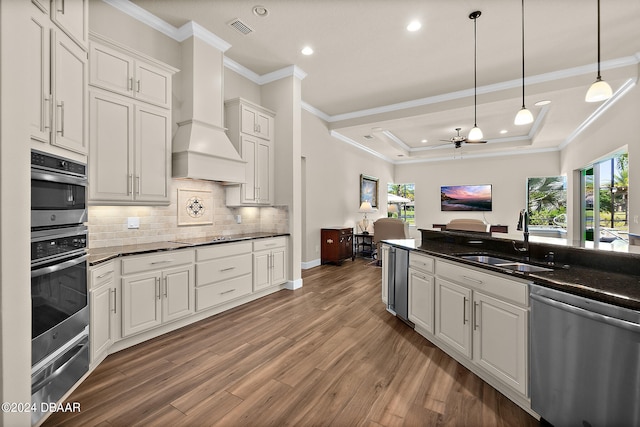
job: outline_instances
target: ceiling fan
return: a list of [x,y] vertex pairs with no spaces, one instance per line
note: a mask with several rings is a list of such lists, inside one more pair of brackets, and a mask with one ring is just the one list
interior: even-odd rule
[[446,142],[453,143],[455,147],[456,148],[460,148],[462,143],[475,144],[480,143],[484,143],[488,142],[485,140],[473,141],[469,141],[468,142],[467,137],[460,135],[461,128],[459,127],[455,129],[457,133],[457,135],[447,140],[442,140],[440,141]]

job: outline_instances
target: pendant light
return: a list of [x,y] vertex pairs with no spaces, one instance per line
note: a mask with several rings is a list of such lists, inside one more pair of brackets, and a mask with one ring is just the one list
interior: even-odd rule
[[474,127],[470,131],[467,137],[467,142],[478,142],[483,139],[483,134],[481,130],[477,125],[477,57],[477,18],[480,17],[481,13],[480,11],[474,11],[468,17],[474,21]]
[[514,122],[515,125],[524,125],[529,124],[533,122],[533,116],[531,112],[526,108],[525,103],[525,58],[524,49],[525,45],[524,18],[524,0],[522,0],[522,108],[518,112],[515,117]]
[[590,87],[585,97],[585,102],[599,102],[608,99],[612,96],[612,90],[609,84],[602,80],[600,73],[600,0],[597,0],[597,75],[597,79]]

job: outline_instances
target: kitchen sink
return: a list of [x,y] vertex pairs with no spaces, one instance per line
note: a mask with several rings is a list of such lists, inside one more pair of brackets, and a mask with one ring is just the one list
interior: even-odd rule
[[544,267],[498,257],[489,255],[479,254],[467,254],[465,255],[459,255],[459,258],[480,263],[516,271],[527,272],[533,272],[554,271],[550,268]]

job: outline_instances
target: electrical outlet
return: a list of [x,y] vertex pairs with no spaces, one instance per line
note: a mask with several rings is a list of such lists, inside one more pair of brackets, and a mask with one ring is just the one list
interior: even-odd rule
[[241,215],[235,215],[235,220],[237,224],[241,224],[242,223],[242,219]]
[[127,225],[128,229],[139,229],[140,225],[140,221],[139,217],[128,217],[127,220]]
[[639,223],[639,217],[638,215],[634,215],[633,218],[634,223],[637,224]]

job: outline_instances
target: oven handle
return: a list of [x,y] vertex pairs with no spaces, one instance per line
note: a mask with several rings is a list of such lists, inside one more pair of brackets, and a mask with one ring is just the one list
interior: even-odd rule
[[87,187],[87,181],[86,177],[76,177],[68,175],[53,173],[44,172],[31,169],[31,178],[37,180],[69,184],[82,186]]
[[52,382],[56,378],[62,374],[64,370],[78,358],[82,353],[85,348],[90,344],[88,340],[82,344],[78,344],[72,351],[76,353],[72,356],[64,363],[52,373],[36,383],[32,385],[32,395],[34,394],[44,387]]
[[88,253],[79,257],[57,264],[31,271],[31,278],[32,278],[52,273],[80,264],[88,259]]

